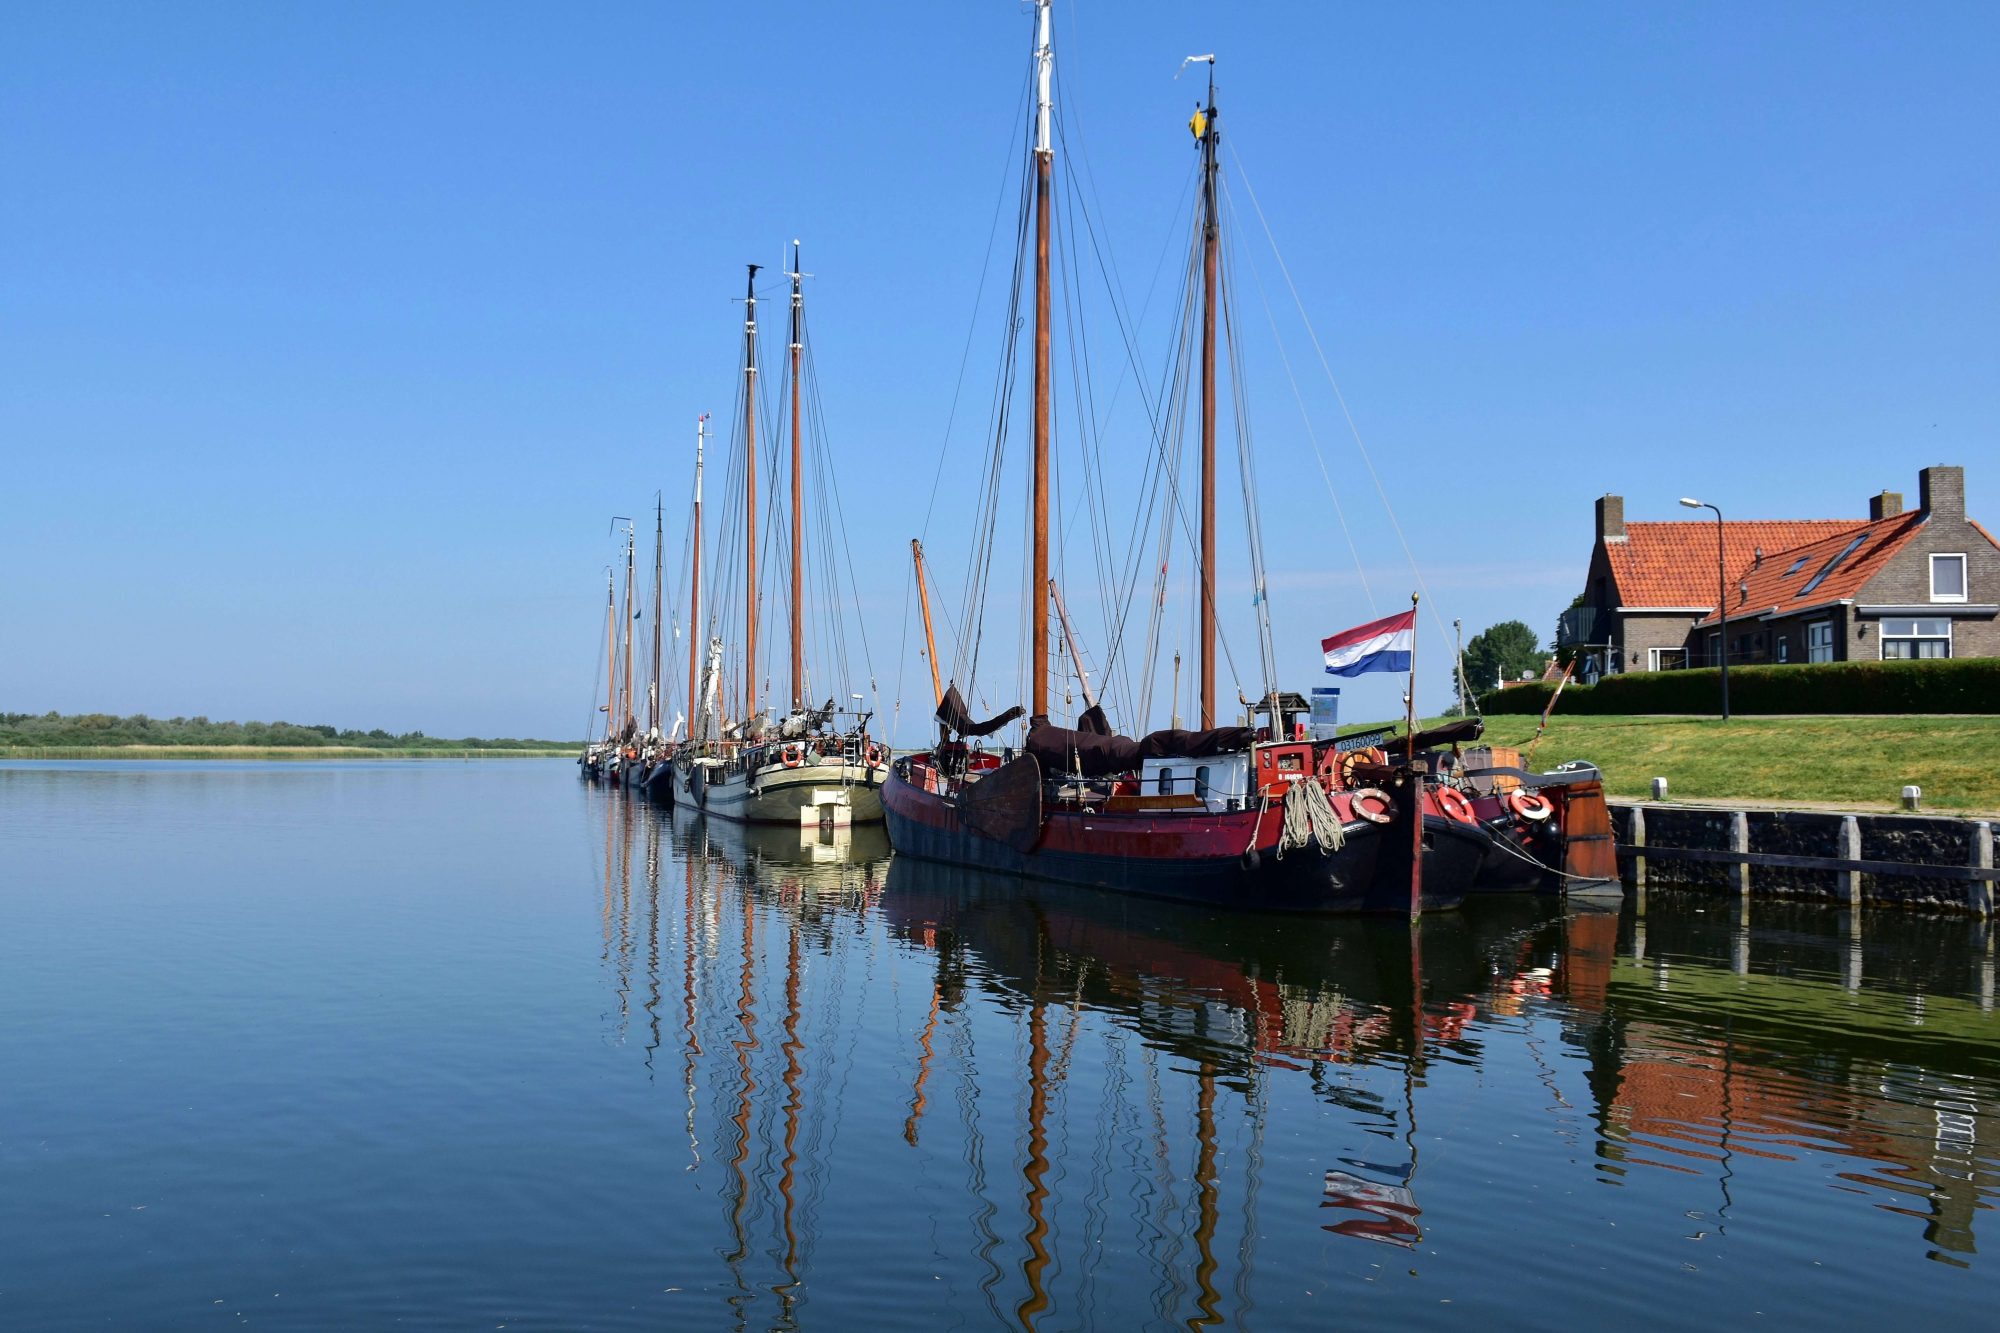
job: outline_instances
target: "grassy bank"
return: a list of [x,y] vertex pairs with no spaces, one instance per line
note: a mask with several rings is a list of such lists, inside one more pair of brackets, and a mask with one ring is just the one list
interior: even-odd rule
[[132,745],[83,746],[16,746],[0,746],[0,759],[81,760],[133,760],[137,759],[295,761],[362,759],[456,759],[573,756],[581,747],[543,747],[452,749],[433,747],[392,749],[388,748],[327,746],[266,746]]
[[[1843,716],[1703,718],[1557,715],[1533,756],[1535,767],[1545,769],[1568,760],[1583,759],[1599,765],[1612,795],[1645,796],[1654,776],[1668,779],[1670,798],[1825,803],[1884,809],[1895,807],[1903,784],[1920,785],[1926,809],[2000,811],[2000,717]],[[1524,748],[1535,732],[1536,717],[1490,716],[1485,736],[1494,743]]]

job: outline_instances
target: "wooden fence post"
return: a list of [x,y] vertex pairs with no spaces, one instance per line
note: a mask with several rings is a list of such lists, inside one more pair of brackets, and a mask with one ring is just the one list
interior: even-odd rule
[[[1747,812],[1742,810],[1731,812],[1730,847],[1733,852],[1747,856],[1749,849],[1749,829]],[[1747,899],[1751,891],[1751,868],[1747,861],[1736,862],[1733,869],[1739,893]]]
[[[1840,847],[1837,855],[1843,859],[1856,860],[1861,859],[1861,845],[1858,821],[1853,815],[1842,816],[1840,827]],[[1850,868],[1844,875],[1849,910],[1858,916],[1862,905],[1862,872]]]
[[1645,912],[1647,879],[1647,864],[1643,849],[1646,844],[1645,812],[1642,805],[1636,804],[1630,807],[1630,845],[1636,849],[1633,856],[1633,867],[1636,914],[1642,918]]
[[[1992,823],[1985,821],[1973,821],[1970,863],[1974,868],[1991,871],[1994,866],[1994,841]],[[1983,918],[1992,916],[1993,907],[1994,881],[1985,879],[1976,879],[1968,882],[1967,901],[1968,910]]]

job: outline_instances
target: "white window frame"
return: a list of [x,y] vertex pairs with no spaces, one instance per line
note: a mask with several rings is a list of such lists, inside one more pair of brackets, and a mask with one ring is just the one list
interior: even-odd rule
[[1902,635],[1890,636],[1881,631],[1889,622],[1885,620],[1879,623],[1877,632],[1878,660],[1941,660],[1917,657],[1890,659],[1886,656],[1886,644],[1892,638],[1901,641],[1917,642],[1923,640],[1934,640],[1942,637],[1947,647],[1943,658],[1950,659],[1955,655],[1955,622],[1949,618],[1937,617],[1898,617],[1898,619],[1924,620],[1931,619],[1942,619],[1945,629],[1944,635]]
[[[1934,603],[1966,603],[1969,597],[1969,562],[1965,553],[1942,552],[1929,555],[1930,591],[1930,601]],[[1937,591],[1936,568],[1940,559],[1952,559],[1958,562],[1960,577],[1960,592],[1956,594],[1941,594]]]
[[[1832,619],[1807,622],[1805,629],[1806,659],[1807,663],[1829,662],[1838,660],[1835,650],[1836,645]],[[1819,647],[1813,643],[1813,632],[1822,627],[1826,629],[1827,640],[1824,646],[1827,655],[1823,657],[1817,655]]]
[[1781,664],[1786,664],[1790,663],[1789,652],[1789,632],[1774,634],[1773,642],[1774,662]]
[[1686,647],[1653,647],[1648,649],[1648,670],[1655,672],[1670,669],[1675,669],[1663,665],[1663,656],[1676,653],[1679,657],[1679,668],[1686,668],[1688,655]]

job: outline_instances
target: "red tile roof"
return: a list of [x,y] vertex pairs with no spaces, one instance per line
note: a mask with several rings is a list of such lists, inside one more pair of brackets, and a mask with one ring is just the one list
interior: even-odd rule
[[[1714,609],[1717,593],[1716,524],[1712,521],[1627,522],[1625,540],[1604,543],[1617,588],[1617,604],[1626,607],[1691,608]],[[1860,520],[1741,520],[1723,522],[1724,566],[1733,578],[1751,564],[1761,546],[1768,565],[1773,554],[1853,531],[1866,524]]]
[[[1729,612],[1730,618],[1787,612],[1854,597],[1923,524],[1926,515],[1918,509],[1885,519],[1857,525],[1803,546],[1777,553],[1767,550],[1761,565],[1738,570],[1729,581]],[[1838,563],[1808,592],[1804,590],[1838,557]],[[1705,625],[1716,619],[1712,613],[1696,624]],[[1858,539],[1860,544],[1849,551],[1849,544]]]

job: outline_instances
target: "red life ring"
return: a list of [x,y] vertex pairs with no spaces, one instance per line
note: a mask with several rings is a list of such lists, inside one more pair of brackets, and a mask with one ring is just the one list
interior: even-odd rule
[[1525,820],[1539,822],[1549,819],[1553,813],[1553,805],[1546,797],[1535,791],[1517,790],[1508,795],[1507,804],[1514,814]]
[[867,745],[866,754],[867,764],[871,767],[879,766],[882,762],[882,752],[879,744],[871,742]]
[[1471,803],[1463,794],[1453,787],[1441,786],[1434,790],[1439,805],[1450,818],[1465,823],[1475,823],[1476,819]]
[[1368,787],[1355,790],[1349,798],[1350,808],[1355,816],[1370,823],[1387,824],[1393,819],[1395,807],[1392,798],[1385,792],[1377,788]]
[[803,757],[799,746],[795,744],[788,744],[782,749],[782,762],[786,768],[796,768],[800,766]]

